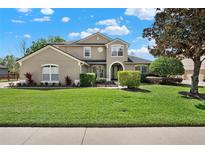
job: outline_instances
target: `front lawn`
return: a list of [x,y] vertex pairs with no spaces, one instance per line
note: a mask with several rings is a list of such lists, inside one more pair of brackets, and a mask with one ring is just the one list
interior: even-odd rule
[[[188,99],[181,96],[178,92],[183,91],[188,91],[189,87],[153,85],[143,85],[139,88],[146,89],[139,92],[132,92],[120,90],[92,88],[67,89],[49,90],[2,89],[0,89],[0,126],[182,126],[201,125],[205,126],[205,104],[201,101],[194,99]],[[205,93],[205,88],[201,88],[200,91]]]

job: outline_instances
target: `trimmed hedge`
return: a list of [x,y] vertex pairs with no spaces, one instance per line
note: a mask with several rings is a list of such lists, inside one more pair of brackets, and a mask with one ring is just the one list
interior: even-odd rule
[[141,78],[141,73],[138,71],[118,71],[118,80],[120,85],[123,86],[127,86],[129,88],[135,88],[139,87]]
[[96,81],[96,77],[95,73],[86,73],[84,74],[80,74],[80,86],[85,87],[93,86],[94,85]]

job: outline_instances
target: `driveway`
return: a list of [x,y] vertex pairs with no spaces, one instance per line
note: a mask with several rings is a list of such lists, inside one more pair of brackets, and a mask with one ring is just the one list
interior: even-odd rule
[[[183,84],[191,85],[191,80],[183,80],[182,83]],[[205,82],[201,81],[199,82],[199,86],[205,86]]]
[[29,127],[0,127],[0,144],[36,144],[40,145],[49,144],[73,144],[78,145],[85,144],[89,145],[98,144],[107,144],[111,145],[115,144],[119,145],[120,144],[176,144],[205,144],[205,127],[144,127],[122,128],[62,128],[52,128],[46,127],[48,128],[36,127],[33,128]]
[[20,81],[11,81],[9,82],[0,82],[0,88],[6,88],[10,85],[8,84],[11,83],[11,82],[15,84]]

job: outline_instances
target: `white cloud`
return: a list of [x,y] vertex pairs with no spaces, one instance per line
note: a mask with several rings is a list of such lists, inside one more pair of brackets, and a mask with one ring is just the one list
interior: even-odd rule
[[24,36],[22,37],[29,39],[32,37],[28,34],[24,34]]
[[27,13],[32,11],[32,9],[28,8],[18,8],[17,10],[18,12]]
[[89,33],[95,33],[100,31],[100,29],[98,28],[88,28],[86,31]]
[[107,20],[102,20],[97,22],[96,24],[99,25],[111,26],[118,25],[116,19],[105,19]]
[[11,22],[21,24],[21,23],[25,23],[25,21],[21,20],[12,19]]
[[45,15],[52,15],[54,12],[54,10],[49,8],[43,8],[42,10],[41,8],[41,13]]
[[129,29],[124,25],[122,26],[116,25],[112,25],[114,26],[108,26],[101,30],[102,33],[105,33],[109,35],[126,35],[130,33]]
[[149,53],[149,51],[147,47],[143,46],[141,48],[135,49],[130,49],[129,52],[132,53]]
[[[98,32],[105,33],[109,35],[126,35],[130,33],[129,29],[124,25],[120,26],[117,21],[116,19],[108,19],[106,20],[102,20],[97,22],[96,24],[98,25],[102,25],[104,27],[100,28],[88,28],[87,30],[79,32],[80,33],[76,32],[69,33],[68,37],[79,37],[80,35],[80,38],[84,38],[94,33]],[[124,19],[119,19],[122,20]]]
[[141,20],[153,20],[156,13],[156,9],[154,8],[128,8],[127,10],[126,8],[125,15],[132,16],[136,16]]
[[84,38],[92,34],[100,31],[100,29],[98,28],[89,28],[85,31],[83,31],[79,33],[77,32],[73,32],[68,34],[68,36],[72,38],[75,37],[79,37],[80,35],[80,38]]
[[80,33],[76,32],[72,32],[67,35],[71,38],[75,37],[79,37],[80,35]]
[[131,55],[146,59],[150,60],[154,60],[154,58],[149,52],[148,48],[144,46],[140,47],[142,48],[134,49],[132,49],[128,50],[129,55]]
[[50,17],[49,16],[45,16],[41,18],[34,18],[33,21],[38,22],[46,22],[50,21]]
[[142,42],[146,44],[151,47],[155,45],[156,44],[154,39],[149,40],[146,38],[144,38],[140,36],[137,37],[137,38],[132,41],[132,43],[134,43],[138,42],[138,43]]
[[70,18],[68,17],[63,17],[62,19],[62,23],[63,21],[65,23],[70,21]]
[[114,19],[108,19],[99,21],[95,24],[104,26],[100,31],[101,33],[105,33],[109,35],[126,35],[130,33],[129,29],[124,25],[120,26],[120,22],[124,19],[120,16],[118,20]]
[[80,33],[80,37],[83,38],[84,38],[92,34],[92,33],[84,31],[83,31]]

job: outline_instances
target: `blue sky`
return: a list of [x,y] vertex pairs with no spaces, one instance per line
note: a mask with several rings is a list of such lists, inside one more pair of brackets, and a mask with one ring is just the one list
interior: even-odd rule
[[42,9],[29,9],[27,8],[15,9],[0,9],[0,58],[8,54],[13,54],[18,57],[22,56],[19,46],[21,41],[25,40],[27,44],[27,48],[31,43],[31,42],[40,38],[44,38],[50,36],[58,36],[62,37],[66,40],[77,40],[81,38],[85,37],[95,32],[99,31],[108,36],[112,38],[120,38],[130,43],[129,53],[140,57],[148,59],[153,60],[153,57],[148,53],[147,46],[149,45],[153,45],[154,41],[149,41],[142,38],[142,33],[144,28],[151,26],[153,22],[153,18],[155,14],[155,9],[54,9],[56,8],[48,9],[50,8]]

